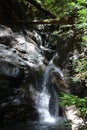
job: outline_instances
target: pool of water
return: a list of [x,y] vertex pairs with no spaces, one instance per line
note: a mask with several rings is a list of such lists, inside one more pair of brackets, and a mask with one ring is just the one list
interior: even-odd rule
[[3,126],[5,127],[0,128],[0,130],[71,130],[69,125],[66,121],[62,119],[58,119],[58,120],[55,124],[53,123],[45,123],[35,122],[21,123],[10,124]]

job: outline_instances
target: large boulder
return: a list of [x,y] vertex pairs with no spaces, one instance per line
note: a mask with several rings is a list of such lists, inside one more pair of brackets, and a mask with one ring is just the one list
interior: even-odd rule
[[44,59],[41,54],[41,52],[36,43],[29,37],[27,42],[25,37],[23,34],[21,35],[18,33],[13,33],[13,31],[9,28],[5,26],[0,25],[0,114],[1,112],[0,118],[0,122],[2,121],[6,122],[10,120],[19,120],[23,121],[28,119],[31,118],[31,120],[35,120],[35,118],[38,118],[38,115],[35,108],[34,107],[34,103],[32,100],[28,90],[29,90],[29,84],[33,83],[32,84],[32,86],[35,87],[36,83],[39,84],[41,80],[41,72],[42,74],[45,67],[44,60]]

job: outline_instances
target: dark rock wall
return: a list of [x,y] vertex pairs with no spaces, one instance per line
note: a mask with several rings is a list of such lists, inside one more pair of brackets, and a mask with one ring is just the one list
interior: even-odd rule
[[28,42],[27,42],[24,36],[16,33],[13,33],[11,29],[6,27],[7,26],[0,25],[0,122],[5,121],[3,122],[8,122],[13,120],[16,121],[24,121],[28,119],[35,120],[38,118],[38,115],[35,108],[34,107],[34,102],[31,97],[31,93],[29,92],[30,86],[31,83],[32,85],[32,90],[33,88],[33,87],[39,90],[38,84],[40,87],[42,80],[41,82],[42,77],[41,76],[45,67],[44,60],[44,59],[41,54],[41,52],[37,46],[37,45],[30,37]]

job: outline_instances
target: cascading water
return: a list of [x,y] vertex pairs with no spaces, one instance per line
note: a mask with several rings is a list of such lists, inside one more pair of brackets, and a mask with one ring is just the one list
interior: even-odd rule
[[53,52],[53,50],[44,46],[43,45],[42,37],[35,31],[33,32],[37,42],[38,42],[40,49],[43,51]]
[[[36,88],[32,89],[33,88],[31,84],[31,90],[30,90],[32,94],[32,99],[33,99],[35,103],[35,107],[39,115],[39,118],[40,122],[45,122],[54,123],[56,122],[56,118],[58,115],[58,102],[55,102],[58,100],[54,89],[53,87],[55,86],[52,86],[52,82],[51,80],[53,76],[53,73],[57,73],[61,78],[62,81],[63,79],[64,78],[62,73],[59,67],[54,64],[54,60],[57,55],[57,53],[52,59],[47,66],[43,75],[43,79],[42,84],[39,84],[42,86],[37,85],[35,85],[39,87],[37,88],[41,88],[41,91],[38,91]],[[37,39],[36,39],[38,42],[40,46],[40,48],[45,51],[48,51],[46,50],[50,51],[50,49],[48,48],[43,47],[45,48],[43,49],[42,40],[41,36],[38,34],[36,33],[38,32],[34,32],[34,34]],[[50,108],[50,104],[51,100],[53,100],[52,103],[54,100],[54,104],[51,104],[55,107]],[[54,113],[56,114],[53,114],[49,111],[52,111]],[[51,109],[56,109],[54,110],[49,110]],[[57,105],[54,105],[55,104]]]
[[[55,65],[54,61],[55,61],[57,55],[55,55],[46,67],[45,60],[44,56],[41,53],[41,49],[44,51],[52,51],[48,49],[50,48],[45,48],[42,44],[42,40],[39,34],[39,41],[40,47],[32,39],[32,35],[30,39],[30,35],[26,41],[27,37],[13,32],[7,28],[3,26],[1,26],[0,37],[0,89],[0,97],[1,95],[0,102],[0,121],[2,124],[2,120],[8,123],[8,128],[5,124],[6,128],[2,128],[2,130],[20,130],[18,129],[26,130],[30,129],[31,130],[54,130],[52,129],[59,130],[66,130],[64,129],[66,128],[62,129],[61,121],[59,125],[58,114],[58,96],[56,92],[54,86],[55,88],[54,80],[59,76],[61,80],[64,80],[64,78],[60,68],[59,67]],[[13,125],[14,120],[19,125]],[[21,127],[19,122],[23,122],[24,121],[24,127],[22,123]],[[53,128],[56,123],[58,127]],[[39,117],[39,122],[37,121],[38,119]],[[10,122],[11,120],[12,124],[8,122]]]
[[39,94],[39,92],[37,92],[38,101],[37,98],[35,102],[36,102],[36,108],[39,114],[40,120],[40,122],[44,122],[47,123],[45,122],[54,123],[56,122],[56,118],[58,115],[58,105],[57,103],[59,102],[54,101],[57,105],[56,111],[57,111],[56,115],[52,116],[54,115],[51,115],[49,106],[50,104],[50,102],[52,95],[50,92],[50,89],[52,88],[49,88],[54,86],[50,86],[51,79],[53,75],[54,72],[58,74],[58,76],[59,74],[62,80],[64,79],[63,74],[60,69],[60,68],[57,67],[53,62],[54,56],[53,58],[48,65],[44,73],[43,78],[42,86],[42,90]]

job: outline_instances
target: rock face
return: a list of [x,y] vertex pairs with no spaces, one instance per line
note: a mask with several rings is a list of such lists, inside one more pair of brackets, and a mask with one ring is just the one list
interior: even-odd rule
[[70,121],[71,127],[72,130],[80,130],[80,127],[81,129],[84,125],[84,121],[81,117],[81,113],[80,112],[76,107],[77,106],[73,105],[71,106],[66,106],[65,109],[65,113],[67,117],[68,120]]
[[[56,118],[59,114],[59,110],[58,102],[59,104],[58,97],[58,93],[59,89],[63,90],[64,86],[67,90],[67,86],[65,83],[64,77],[60,67],[58,67],[59,56],[56,53],[53,57],[52,52],[53,54],[52,49],[46,48],[43,46],[41,37],[38,33],[34,31],[25,33],[21,32],[14,33],[11,29],[5,26],[1,25],[0,26],[0,115],[0,123],[6,122],[7,123],[13,121],[18,121],[37,120],[40,118],[45,121],[51,121],[49,120],[55,121],[54,117]],[[47,55],[43,54],[49,52],[48,55],[51,51],[51,56],[49,59]],[[49,63],[45,60],[45,56],[47,56],[46,58],[50,60]]]
[[32,84],[32,86],[34,86],[36,82],[37,81],[38,81],[37,84],[40,84],[41,78],[41,72],[42,74],[45,67],[44,63],[44,59],[41,54],[41,52],[37,46],[37,45],[29,36],[28,41],[26,41],[26,37],[23,34],[21,35],[17,33],[13,33],[11,29],[4,26],[0,25],[0,115],[0,122],[4,121],[5,122],[9,121],[10,120],[23,121],[30,117],[32,119],[30,120],[35,120],[35,117],[38,118],[38,115],[35,108],[34,109],[34,104],[27,90],[29,89],[28,83],[29,84],[33,83]]

